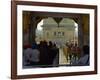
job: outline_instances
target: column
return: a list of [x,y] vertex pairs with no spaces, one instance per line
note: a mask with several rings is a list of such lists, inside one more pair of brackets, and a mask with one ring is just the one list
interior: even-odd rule
[[31,45],[34,41],[35,43],[35,39],[36,35],[35,36],[36,24],[35,17],[31,15],[29,28],[29,42]]
[[81,49],[82,49],[82,48],[84,44],[83,41],[84,43],[83,33],[83,29],[82,22],[82,18],[80,16],[78,19],[78,44]]

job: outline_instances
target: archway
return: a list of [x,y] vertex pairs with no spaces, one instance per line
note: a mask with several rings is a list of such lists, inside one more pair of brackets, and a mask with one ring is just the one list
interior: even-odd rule
[[[88,46],[89,44],[89,15],[85,14],[87,15],[79,14],[81,15],[77,14],[68,14],[58,13],[60,14],[52,13],[48,13],[42,12],[44,13],[34,12],[24,12],[23,15],[23,23],[24,29],[23,27],[24,31],[23,29],[24,39],[22,40],[25,40],[25,38],[27,39],[26,42],[23,41],[23,44],[27,44],[26,43],[32,45],[32,43],[37,42],[37,43],[41,41],[45,41],[44,40],[48,42],[51,41],[54,43],[56,43],[57,47],[59,48],[66,44],[66,42],[71,42],[75,45],[76,42],[81,49],[82,49],[83,45],[87,44]],[[65,28],[63,28],[67,25],[70,24],[69,27]],[[29,34],[28,35],[27,38],[26,38],[25,33]],[[72,32],[69,30],[72,29]],[[39,27],[37,26],[42,25]],[[35,31],[39,30],[38,31],[38,32]],[[70,26],[75,26],[73,27]],[[53,28],[52,30],[50,29]],[[39,31],[40,28],[40,33]],[[71,22],[73,23],[70,23]],[[82,53],[81,54],[82,56]]]

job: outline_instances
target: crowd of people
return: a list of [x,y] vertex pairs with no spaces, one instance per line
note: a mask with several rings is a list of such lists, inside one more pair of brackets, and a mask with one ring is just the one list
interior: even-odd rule
[[67,62],[69,62],[71,66],[72,65],[89,65],[89,46],[87,45],[85,45],[81,48],[79,47],[77,43],[72,44],[74,43],[72,43],[68,44],[70,43],[66,43],[66,45],[63,49],[63,51],[66,57]]
[[70,43],[66,43],[66,44],[63,48],[64,55],[65,55],[68,62],[69,60],[71,65],[71,60],[74,59],[75,59],[75,60],[80,58],[81,53],[81,49],[76,42],[75,44],[72,43],[68,44]]
[[[61,47],[60,48],[56,46],[56,44],[50,41],[48,42],[44,40],[45,41],[40,41],[40,43],[38,44],[34,42],[32,45],[24,45],[23,48],[24,48],[23,51],[23,65],[25,66],[40,67],[44,67],[55,66],[59,66],[59,50]],[[80,48],[77,43],[73,44],[73,43],[68,44],[70,43],[66,43],[65,46],[62,46],[63,52],[66,58],[67,62],[69,62],[71,66],[72,65],[89,65],[89,47],[88,45],[84,45],[83,48]],[[54,65],[55,64],[57,65]]]
[[[42,67],[49,66],[53,66],[53,64],[54,60],[59,53],[59,50],[56,46],[56,44],[53,44],[50,40],[49,42],[45,41],[40,41],[40,43],[38,44],[34,43],[31,45],[25,45],[24,48],[23,57],[24,55],[23,59],[24,57],[23,61],[24,59],[23,64],[25,66],[34,66],[32,67],[38,66],[42,66],[40,67],[44,66]],[[56,64],[58,64],[58,61],[60,60],[56,60]]]
[[89,49],[90,50],[88,45],[84,45],[82,49],[83,53],[78,60],[73,60],[72,63],[74,65],[87,66],[90,64],[90,57],[89,53],[90,55],[89,51],[90,53]]

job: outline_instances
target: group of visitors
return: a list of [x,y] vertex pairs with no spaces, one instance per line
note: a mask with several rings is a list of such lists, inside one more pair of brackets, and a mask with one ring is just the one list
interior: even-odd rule
[[[59,50],[56,46],[56,44],[53,44],[50,40],[49,42],[45,41],[40,41],[40,43],[39,44],[33,43],[32,45],[28,45],[24,46],[24,50],[23,54],[24,58],[23,56],[24,60],[23,58],[24,61],[23,62],[24,66],[34,66],[32,67],[39,66],[39,67],[52,66],[54,61],[54,60],[59,52]],[[59,61],[58,59],[57,61]]]
[[66,43],[65,47],[63,49],[64,53],[66,57],[67,61],[71,61],[74,57],[74,59],[79,59],[80,58],[81,50],[76,42],[74,45],[73,43],[69,44],[70,43]]
[[73,65],[86,66],[90,64],[90,60],[89,51],[90,50],[88,45],[84,45],[82,49],[83,50],[83,54],[81,56],[78,60],[73,60],[72,63]]
[[[34,42],[32,45],[24,45],[23,48],[24,48],[23,51],[23,65],[25,66],[40,67],[45,67],[54,66],[55,63],[57,67],[59,64],[59,49],[61,49],[57,47],[56,44],[55,44],[51,41],[48,42],[44,40],[45,41],[40,41],[40,43],[38,44]],[[84,45],[83,48],[80,48],[77,43],[73,44],[72,43],[70,44],[66,43],[66,46],[63,47],[63,52],[66,58],[67,62],[69,61],[70,65],[89,65],[89,47],[88,45]],[[67,63],[66,63],[67,65],[69,64]]]
[[73,44],[74,43],[68,44],[70,43],[66,43],[66,45],[63,49],[64,53],[66,57],[67,62],[69,62],[71,64],[78,64],[82,65],[89,64],[89,46],[88,45],[84,45],[83,48],[80,48],[77,43]]

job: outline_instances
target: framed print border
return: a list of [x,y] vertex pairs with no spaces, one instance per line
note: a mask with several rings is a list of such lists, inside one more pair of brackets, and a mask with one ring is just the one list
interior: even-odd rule
[[[69,76],[80,75],[84,75],[97,74],[97,6],[95,5],[87,5],[75,4],[71,4],[55,3],[39,2],[23,1],[13,1],[15,0],[11,1],[11,78],[14,79],[18,79],[33,78],[37,78],[48,77],[52,77],[65,76]],[[17,61],[18,57],[17,59],[18,56],[16,55],[18,54],[17,47],[17,35],[18,37],[17,33],[17,29],[18,31],[17,26],[18,25],[17,22],[18,24],[17,19],[17,15],[18,17],[17,11],[18,7],[16,6],[20,5],[35,6],[39,6],[43,7],[41,6],[48,7],[54,7],[65,8],[69,8],[84,9],[91,9],[89,10],[93,9],[94,11],[94,65],[93,63],[94,67],[94,70],[89,71],[75,72],[68,72],[54,73],[36,74],[20,75],[17,74],[18,67],[16,66],[18,66]]]

